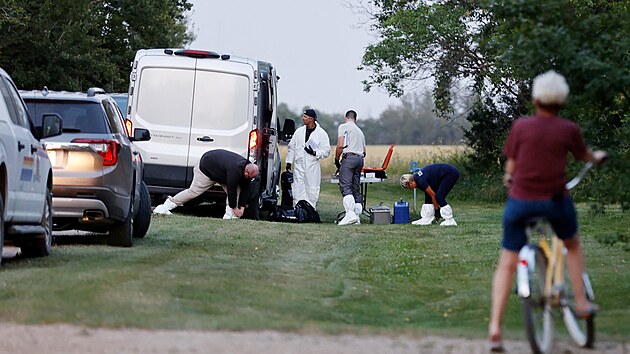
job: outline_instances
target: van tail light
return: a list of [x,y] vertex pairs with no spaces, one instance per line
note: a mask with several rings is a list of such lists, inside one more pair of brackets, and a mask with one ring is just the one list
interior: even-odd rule
[[131,120],[129,119],[125,119],[125,128],[127,132],[127,136],[130,137],[134,136],[133,135],[133,124]]
[[104,139],[91,139],[79,138],[72,140],[72,143],[80,143],[87,144],[96,152],[103,158],[103,166],[111,166],[117,163],[119,149],[119,145],[117,141]]
[[259,142],[259,133],[257,129],[253,129],[255,130],[250,131],[248,142],[248,158],[251,162],[256,163],[257,161]]

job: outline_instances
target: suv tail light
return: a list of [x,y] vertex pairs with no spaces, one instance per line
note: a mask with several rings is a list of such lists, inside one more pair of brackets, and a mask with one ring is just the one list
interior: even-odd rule
[[117,141],[104,139],[89,139],[80,138],[72,140],[72,143],[80,143],[89,144],[91,148],[99,154],[103,159],[103,166],[111,166],[117,163],[119,149],[119,145]]
[[257,161],[257,156],[259,141],[259,133],[257,129],[253,129],[255,130],[250,131],[248,142],[248,158],[251,162],[256,163]]

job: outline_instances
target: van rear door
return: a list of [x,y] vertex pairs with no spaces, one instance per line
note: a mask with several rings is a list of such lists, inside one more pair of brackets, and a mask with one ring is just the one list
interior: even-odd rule
[[134,126],[149,129],[151,133],[151,140],[147,142],[139,142],[135,144],[141,151],[145,165],[144,172],[144,180],[149,185],[187,188],[186,177],[188,162],[188,156],[193,100],[193,91],[195,79],[195,65],[196,59],[187,57],[156,55],[147,55],[139,58],[138,63],[137,82],[135,86],[135,98],[132,103],[132,115],[135,121]]
[[[219,61],[212,59],[198,59],[196,72],[193,98],[194,100],[190,130],[190,147],[187,165],[193,167],[207,150],[222,149],[233,151],[247,158],[248,139],[249,133],[253,127],[254,105],[253,77],[254,71],[252,66],[248,64],[234,61]],[[193,179],[190,175],[188,180]]]

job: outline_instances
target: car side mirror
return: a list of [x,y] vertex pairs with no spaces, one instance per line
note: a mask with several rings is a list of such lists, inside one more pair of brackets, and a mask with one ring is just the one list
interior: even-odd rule
[[41,139],[47,138],[55,136],[61,135],[63,130],[63,123],[61,118],[58,114],[54,113],[49,113],[47,114],[43,114],[42,119],[42,126],[38,127],[39,137]]
[[281,139],[285,141],[290,141],[295,131],[295,123],[293,119],[287,119],[289,118],[285,119],[283,129],[281,133]]
[[149,130],[142,128],[135,128],[133,132],[133,136],[129,139],[132,141],[147,141],[151,139],[151,135]]

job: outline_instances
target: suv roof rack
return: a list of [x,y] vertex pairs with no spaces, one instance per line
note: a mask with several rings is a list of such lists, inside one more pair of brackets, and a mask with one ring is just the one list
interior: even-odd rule
[[87,90],[87,96],[89,97],[93,97],[97,94],[106,94],[105,90],[101,88],[97,87],[92,87]]

